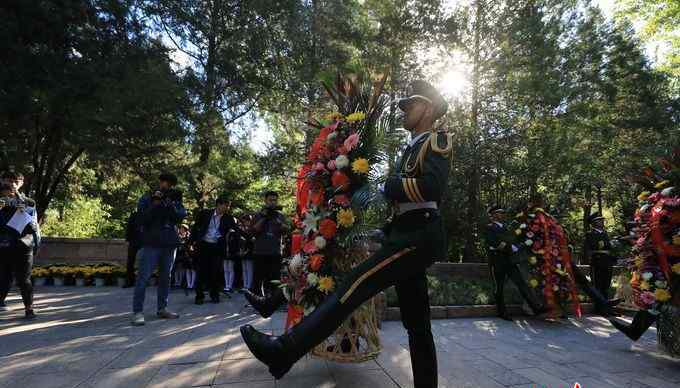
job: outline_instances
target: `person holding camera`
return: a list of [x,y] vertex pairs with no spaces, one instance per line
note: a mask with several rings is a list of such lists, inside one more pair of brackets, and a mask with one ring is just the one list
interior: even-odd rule
[[225,194],[217,197],[215,209],[203,209],[197,217],[192,229],[191,236],[192,241],[196,247],[197,255],[197,275],[195,304],[202,305],[205,298],[204,291],[208,290],[212,303],[219,303],[220,299],[221,275],[223,270],[222,263],[227,254],[227,241],[228,235],[237,231],[236,220],[228,213],[232,203]]
[[274,191],[269,191],[264,194],[265,204],[261,211],[254,216],[253,232],[255,239],[253,249],[253,255],[255,258],[257,277],[262,286],[264,295],[270,294],[273,289],[271,282],[273,280],[278,280],[280,276],[280,268],[282,263],[283,237],[290,230],[287,219],[281,211],[282,207],[278,205],[279,194]]
[[159,276],[157,294],[157,317],[164,319],[174,319],[180,317],[175,313],[167,310],[171,271],[177,249],[181,243],[178,233],[178,225],[186,217],[187,213],[182,203],[182,193],[174,188],[177,183],[177,177],[172,174],[164,173],[159,176],[159,185],[156,191],[146,194],[140,198],[138,205],[138,221],[142,239],[141,248],[139,254],[138,273],[135,285],[133,301],[133,314],[132,323],[137,326],[144,325],[145,321],[143,311],[147,283],[154,270],[158,268]]
[[32,319],[36,316],[33,310],[33,289],[31,281],[31,275],[34,256],[40,244],[40,232],[35,201],[23,195],[19,192],[24,180],[22,174],[13,171],[9,171],[2,174],[0,186],[0,305],[6,309],[4,302],[8,294],[13,276],[20,290],[25,309],[25,315],[26,319]]

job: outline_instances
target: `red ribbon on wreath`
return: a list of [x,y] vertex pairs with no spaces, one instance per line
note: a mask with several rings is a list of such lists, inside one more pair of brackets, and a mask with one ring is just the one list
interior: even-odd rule
[[[650,225],[650,236],[652,240],[654,248],[657,254],[657,261],[661,269],[664,273],[667,279],[671,279],[671,267],[669,263],[669,257],[680,257],[680,246],[674,245],[663,235],[668,231],[673,229],[680,221],[680,209],[673,209],[673,211],[664,208],[665,203],[664,198],[655,204],[652,210]],[[663,223],[665,217],[667,222]]]

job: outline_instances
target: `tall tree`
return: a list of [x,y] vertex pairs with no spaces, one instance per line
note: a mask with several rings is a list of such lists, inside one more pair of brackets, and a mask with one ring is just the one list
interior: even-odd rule
[[35,197],[41,218],[56,193],[66,180],[70,169],[84,156],[98,160],[106,160],[109,168],[122,161],[159,158],[166,149],[166,144],[183,136],[179,118],[183,104],[183,95],[177,79],[171,69],[166,50],[160,42],[151,38],[132,0],[106,1],[46,1],[28,3],[20,1],[3,2],[0,6],[0,16],[4,21],[0,30],[0,49],[5,53],[0,60],[0,129],[4,135],[0,139],[0,166],[12,166],[28,173],[27,191]]

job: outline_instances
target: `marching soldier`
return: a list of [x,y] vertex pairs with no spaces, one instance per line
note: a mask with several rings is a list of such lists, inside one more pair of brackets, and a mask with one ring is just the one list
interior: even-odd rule
[[512,321],[511,317],[508,315],[505,304],[503,291],[505,282],[508,278],[515,284],[521,295],[527,302],[531,308],[534,314],[538,315],[544,313],[544,308],[535,301],[519,269],[519,262],[518,247],[512,243],[516,239],[504,223],[506,216],[506,211],[498,206],[490,208],[488,212],[491,222],[485,227],[485,238],[489,251],[489,268],[491,277],[494,284],[494,295],[496,300],[497,312],[499,317],[505,320]]
[[607,299],[612,279],[613,267],[617,259],[609,253],[612,248],[609,236],[606,231],[604,225],[604,218],[598,211],[588,217],[588,222],[591,227],[590,231],[586,234],[586,255],[590,260],[592,282],[596,289]]
[[273,376],[278,379],[288,372],[295,362],[334,332],[356,308],[381,291],[391,286],[396,286],[403,322],[408,334],[415,387],[436,387],[438,378],[436,352],[431,330],[426,270],[433,262],[446,258],[446,235],[438,208],[448,179],[453,138],[446,133],[432,130],[435,121],[444,115],[448,105],[437,90],[423,80],[412,83],[413,94],[399,102],[399,107],[405,112],[404,127],[412,132],[412,141],[404,151],[398,174],[387,178],[384,190],[385,196],[396,204],[396,213],[383,246],[368,259],[353,269],[339,286],[309,315],[305,317],[287,333],[278,337],[262,334],[249,325],[241,327],[242,336],[254,356],[267,365]]

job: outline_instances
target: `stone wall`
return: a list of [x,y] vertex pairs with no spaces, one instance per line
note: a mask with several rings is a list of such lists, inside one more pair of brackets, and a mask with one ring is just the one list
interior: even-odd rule
[[62,238],[44,238],[42,244],[35,262],[36,265],[42,265],[59,263],[76,264],[82,264],[108,262],[124,265],[126,261],[127,253],[127,242],[122,239],[84,239]]
[[[37,257],[36,264],[41,265],[59,263],[80,264],[106,262],[117,263],[124,265],[127,257],[127,242],[121,239],[83,239],[61,238],[44,238],[42,246]],[[470,279],[483,279],[489,276],[487,263],[436,263],[428,270],[429,274],[442,278],[459,277]],[[580,266],[585,273],[589,274],[589,266]]]

